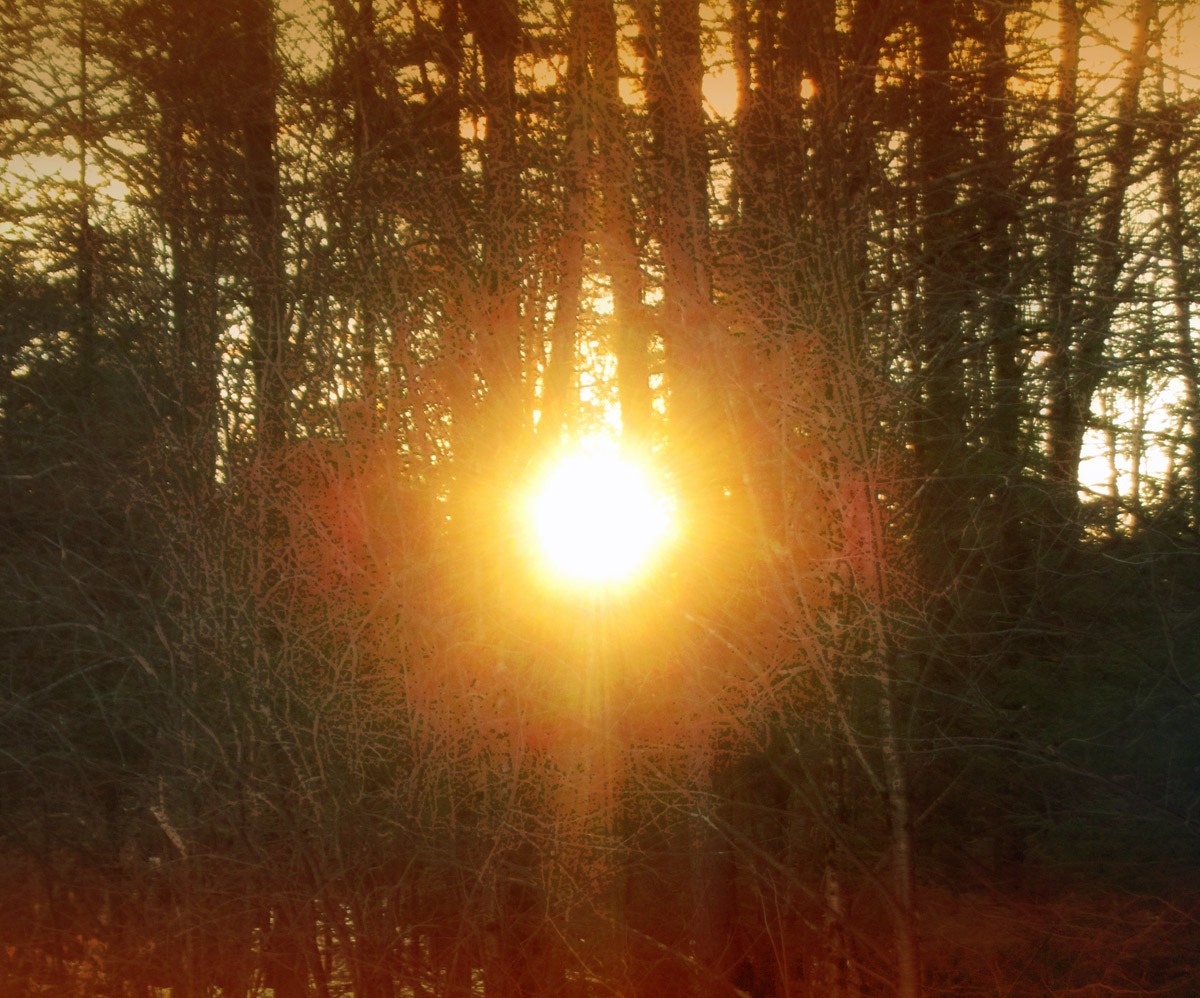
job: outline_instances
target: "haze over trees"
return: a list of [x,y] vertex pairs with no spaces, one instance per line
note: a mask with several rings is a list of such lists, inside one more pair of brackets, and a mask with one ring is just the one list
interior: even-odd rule
[[[1195,322],[1200,135],[1192,12],[1185,0],[727,0],[405,0],[0,0],[0,891],[0,992],[7,996],[433,998],[1192,995],[1200,972],[1200,380]],[[580,440],[600,438],[641,461],[675,502],[675,539],[634,581],[590,592],[546,578],[518,514],[537,471]]]

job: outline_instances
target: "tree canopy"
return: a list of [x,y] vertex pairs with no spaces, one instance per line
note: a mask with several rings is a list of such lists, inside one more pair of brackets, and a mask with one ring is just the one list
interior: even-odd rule
[[[1193,993],[1200,925],[1200,386],[1196,340],[1199,23],[1184,0],[210,0],[0,0],[0,883],[0,992],[17,996],[356,998],[830,998]],[[559,506],[558,533],[621,560],[599,523],[615,510],[655,542],[628,577],[548,572],[527,518]],[[609,462],[540,499],[533,490],[583,453]],[[636,477],[650,495],[639,508],[618,490]]]

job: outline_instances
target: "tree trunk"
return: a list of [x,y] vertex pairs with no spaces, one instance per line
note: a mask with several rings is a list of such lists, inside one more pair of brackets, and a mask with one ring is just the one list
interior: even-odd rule
[[271,989],[276,998],[308,998],[308,978],[305,934],[314,928],[307,917],[306,903],[288,900],[272,906],[267,916],[268,924],[264,929],[262,948],[263,978],[267,987]]
[[255,384],[259,444],[268,454],[277,451],[287,435],[287,406],[290,390],[287,379],[287,343],[282,252],[282,207],[276,145],[278,126],[276,103],[278,75],[273,1],[269,0],[240,0],[238,10],[242,31],[242,101],[240,121],[245,161],[245,197],[249,243],[251,344]]
[[1010,66],[1007,55],[1008,4],[1000,0],[988,0],[982,11],[985,46],[983,78],[984,107],[982,125],[986,164],[984,222],[988,337],[991,342],[994,368],[989,444],[1003,459],[1003,473],[1009,486],[1021,474],[1021,406],[1022,370],[1019,362],[1022,334],[1012,273],[1017,205],[1013,188],[1014,156],[1005,112],[1009,101]]
[[593,78],[598,180],[603,199],[600,245],[601,264],[610,279],[613,299],[614,354],[617,361],[618,394],[623,438],[637,446],[646,446],[650,435],[653,413],[649,377],[648,332],[642,297],[643,278],[638,264],[637,223],[633,199],[635,172],[624,121],[624,102],[619,92],[620,68],[617,44],[617,26],[612,0],[581,0],[581,10],[587,14],[588,55]]
[[1179,173],[1180,155],[1178,148],[1183,129],[1183,113],[1180,109],[1163,107],[1159,151],[1160,196],[1165,229],[1174,315],[1174,335],[1179,353],[1179,365],[1188,429],[1185,441],[1185,478],[1188,484],[1189,520],[1193,527],[1200,527],[1200,371],[1191,319],[1193,280],[1190,263],[1187,257],[1187,242]]
[[687,507],[684,517],[711,537],[723,526],[718,506],[729,477],[724,465],[729,456],[722,442],[729,428],[724,418],[724,399],[717,390],[708,236],[708,166],[701,87],[703,77],[699,8],[695,0],[664,0],[656,20],[644,9],[640,26],[648,58],[645,87],[655,148],[656,212],[663,267],[662,330],[669,394],[668,423],[670,463],[679,483],[680,503]]
[[914,447],[922,484],[917,511],[925,587],[937,593],[959,569],[961,536],[965,518],[966,400],[962,318],[966,304],[961,211],[957,208],[960,165],[963,157],[959,135],[959,111],[952,84],[950,59],[954,41],[955,21],[953,0],[925,0],[917,6],[918,54],[920,71],[915,129],[919,195],[920,340],[917,345],[920,396],[913,428]]
[[519,432],[522,415],[520,386],[522,373],[519,309],[520,260],[520,169],[517,157],[516,85],[514,63],[520,47],[521,28],[515,0],[463,0],[463,10],[482,57],[486,127],[483,148],[484,196],[480,314],[476,335],[479,367],[488,391],[489,421],[499,433]]
[[168,92],[160,95],[161,114],[159,168],[162,179],[162,204],[171,262],[170,299],[175,348],[175,373],[180,409],[178,434],[187,465],[185,473],[199,485],[214,481],[217,457],[217,380],[216,257],[221,247],[215,223],[204,233],[199,225],[189,224],[189,218],[212,217],[205,205],[194,203],[185,178],[190,166],[184,140],[184,113],[178,93]]
[[1023,369],[1021,360],[1025,336],[1018,307],[1019,293],[1013,273],[1017,252],[1018,196],[1014,188],[1014,141],[1006,114],[1011,98],[1009,83],[1011,71],[1007,48],[1009,5],[1001,0],[986,0],[981,9],[984,49],[982,133],[986,165],[983,178],[983,210],[985,321],[992,359],[990,411],[983,421],[985,446],[998,459],[989,471],[990,481],[981,483],[995,499],[984,507],[990,514],[981,543],[988,549],[979,553],[984,585],[991,587],[1002,615],[973,627],[983,644],[1018,626],[1033,597],[1026,574],[1030,561],[1030,545],[1023,517],[1025,464],[1023,444],[1026,405],[1023,398]]
[[581,7],[573,11],[570,29],[568,69],[567,154],[564,175],[565,199],[558,251],[559,269],[556,275],[555,313],[549,339],[549,357],[545,365],[538,435],[552,443],[557,439],[565,423],[571,422],[572,392],[576,362],[576,334],[584,265],[585,231],[587,222],[586,197],[589,169],[588,111],[592,103],[588,83],[586,10]]
[[78,311],[77,335],[83,372],[88,384],[95,378],[98,353],[95,290],[96,245],[92,222],[93,196],[88,176],[91,145],[89,138],[93,127],[91,91],[89,73],[90,47],[89,0],[79,0],[78,17],[78,119],[76,127],[79,178],[77,192],[78,227],[76,253],[76,303]]
[[1051,429],[1050,444],[1050,478],[1057,486],[1054,498],[1059,504],[1067,501],[1073,485],[1067,430],[1074,416],[1071,386],[1073,342],[1076,306],[1076,274],[1081,205],[1079,188],[1077,139],[1078,123],[1078,79],[1082,18],[1076,0],[1059,0],[1059,57],[1055,114],[1053,194],[1053,219],[1049,258],[1050,378],[1048,416]]

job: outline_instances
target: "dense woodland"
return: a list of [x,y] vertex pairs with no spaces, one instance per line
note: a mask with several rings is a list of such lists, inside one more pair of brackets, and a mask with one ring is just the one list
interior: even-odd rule
[[[0,27],[0,993],[6,996],[362,998],[801,998],[1194,995],[1200,975],[1200,379],[1195,304],[1200,283],[1200,95],[1189,3],[1164,0],[1,0]],[[678,537],[636,584],[584,595],[540,578],[513,513],[531,469],[582,436],[615,435],[656,469],[677,503]]]

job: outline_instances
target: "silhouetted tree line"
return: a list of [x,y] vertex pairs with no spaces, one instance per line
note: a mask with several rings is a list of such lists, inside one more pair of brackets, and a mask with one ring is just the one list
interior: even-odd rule
[[[1191,994],[1200,971],[1200,617],[1200,410],[1195,335],[1198,102],[1188,43],[1198,30],[1187,2],[939,0],[577,0],[564,4],[487,0],[0,0],[0,482],[0,992],[8,996],[486,998]],[[583,598],[541,578],[512,512],[532,471],[572,439],[605,430],[658,466],[679,507],[677,543],[629,589]]]

